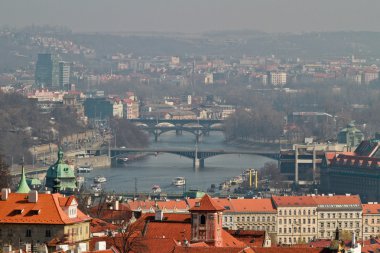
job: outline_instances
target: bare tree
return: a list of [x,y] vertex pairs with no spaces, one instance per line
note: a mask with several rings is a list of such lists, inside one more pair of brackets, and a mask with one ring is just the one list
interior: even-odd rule
[[11,178],[8,164],[6,164],[5,160],[4,160],[2,155],[0,155],[0,189],[4,188],[8,188],[11,187]]

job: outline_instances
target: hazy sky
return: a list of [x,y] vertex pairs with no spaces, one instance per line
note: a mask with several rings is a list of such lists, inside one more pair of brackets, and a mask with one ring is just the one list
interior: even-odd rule
[[353,30],[380,31],[380,0],[37,0],[36,0],[0,0],[0,25],[9,25],[13,27],[48,24],[65,26],[75,31],[107,31],[111,32],[120,31],[148,31],[171,32],[189,32],[194,33],[219,30],[240,30],[245,29],[272,32],[287,32]]

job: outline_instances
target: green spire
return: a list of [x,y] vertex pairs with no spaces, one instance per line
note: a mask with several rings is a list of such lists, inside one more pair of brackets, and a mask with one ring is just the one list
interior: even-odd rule
[[29,193],[30,191],[30,189],[26,181],[26,178],[24,169],[24,165],[22,163],[22,173],[20,182],[17,190],[16,193]]
[[64,153],[63,152],[61,148],[59,148],[58,153],[58,158],[56,163],[59,164],[63,164],[64,163],[63,158]]

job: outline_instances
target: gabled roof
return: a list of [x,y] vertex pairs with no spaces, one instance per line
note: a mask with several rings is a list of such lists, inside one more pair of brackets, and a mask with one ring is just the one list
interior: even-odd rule
[[[7,200],[0,200],[0,223],[12,223],[35,224],[73,224],[91,220],[91,218],[82,213],[80,210],[77,210],[77,218],[71,218],[64,212],[63,208],[67,202],[61,200],[69,199],[60,194],[38,194],[38,201],[34,203],[28,201],[28,194],[18,193],[10,193]],[[22,212],[18,212],[15,210],[23,210]]]
[[225,209],[219,205],[207,194],[200,200],[200,201],[195,203],[195,205],[191,208],[189,210],[190,212],[197,211],[222,211]]

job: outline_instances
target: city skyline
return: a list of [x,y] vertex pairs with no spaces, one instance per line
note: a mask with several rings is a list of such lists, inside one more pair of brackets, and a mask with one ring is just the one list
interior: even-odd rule
[[38,0],[30,2],[3,1],[0,11],[0,24],[15,27],[21,27],[33,25],[50,25],[67,27],[76,32],[170,32],[199,33],[209,31],[240,30],[255,30],[267,32],[296,32],[323,31],[380,31],[377,25],[380,21],[376,10],[380,8],[380,2],[373,0],[366,0],[362,1],[348,0],[326,1],[328,0],[312,1],[290,0],[281,1],[273,0],[264,1],[256,0],[252,1],[242,0],[238,2],[225,0],[191,1],[176,1],[172,0],[152,1],[123,1],[119,0],[105,1],[96,0],[92,1],[86,0],[80,2],[69,0],[63,2],[42,0]]

